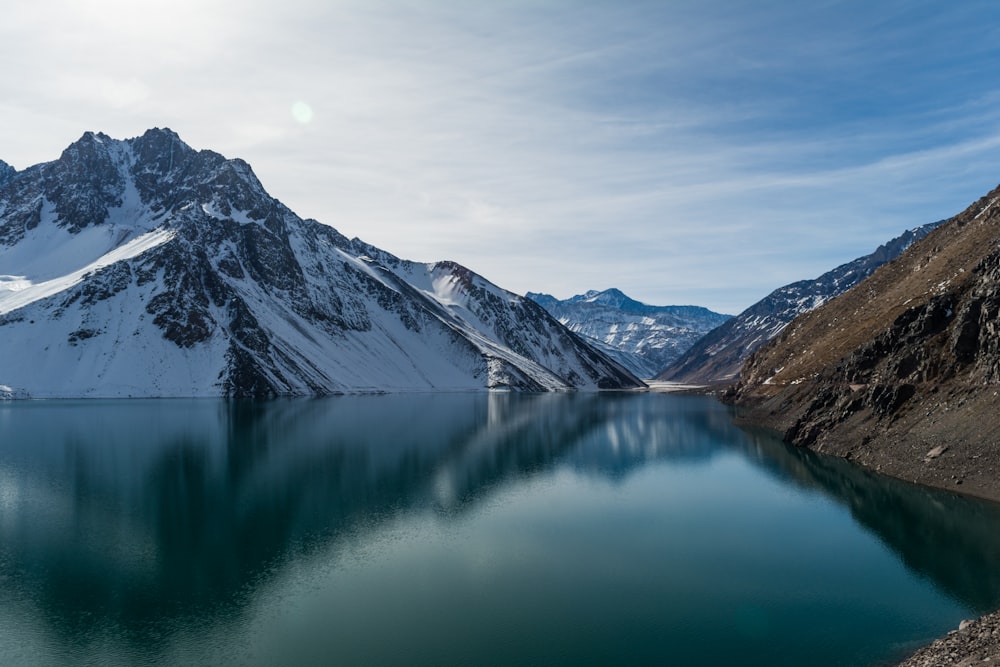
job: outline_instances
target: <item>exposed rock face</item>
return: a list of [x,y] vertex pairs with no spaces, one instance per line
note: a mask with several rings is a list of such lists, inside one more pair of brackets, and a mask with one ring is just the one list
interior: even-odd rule
[[616,288],[599,292],[591,291],[562,301],[546,294],[527,293],[527,297],[537,302],[572,331],[583,336],[622,364],[639,377],[651,378],[676,359],[703,335],[727,321],[731,317],[696,306],[652,306],[633,300]]
[[1000,420],[996,406],[1000,403],[1000,248],[1000,210],[998,189],[917,242],[895,262],[883,267],[855,289],[820,308],[795,320],[777,339],[750,358],[743,370],[741,383],[730,395],[736,402],[757,407],[756,417],[785,432],[788,442],[838,454],[906,479],[1000,499],[1000,443],[993,437]]
[[913,243],[924,236],[941,222],[936,222],[910,230],[881,246],[872,253],[840,266],[813,280],[803,280],[777,289],[763,299],[709,333],[692,345],[690,349],[658,375],[657,379],[695,384],[710,384],[735,381],[743,364],[752,353],[781,333],[794,318],[818,307],[855,286],[881,266],[897,257]]
[[15,174],[16,170],[4,161],[0,160],[0,187]]
[[18,172],[0,169],[0,383],[18,396],[264,396],[359,391],[500,388],[543,390],[642,386],[636,378],[567,330],[532,301],[511,294],[455,263],[420,264],[407,262],[314,221],[302,219],[268,194],[245,162],[190,148],[169,130],[150,130],[140,137],[123,141],[88,132],[57,160]]

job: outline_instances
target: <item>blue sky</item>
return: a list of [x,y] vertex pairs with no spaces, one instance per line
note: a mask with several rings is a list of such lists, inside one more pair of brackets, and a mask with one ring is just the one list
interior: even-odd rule
[[454,259],[514,292],[543,291],[561,297],[614,286],[649,304],[695,304],[734,314],[782,284],[816,275],[871,250],[907,228],[951,216],[1000,183],[1000,2],[759,2],[529,1],[495,2],[342,0],[216,1],[35,0],[8,7],[0,30],[0,157],[18,168],[53,159],[87,129],[126,139],[154,126],[174,128],[190,145],[248,160],[270,192],[294,209],[410,260]]

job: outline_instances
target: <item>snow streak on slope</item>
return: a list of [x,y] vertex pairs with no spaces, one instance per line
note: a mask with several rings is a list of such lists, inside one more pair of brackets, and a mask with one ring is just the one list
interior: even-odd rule
[[168,130],[151,130],[139,138],[122,141],[88,133],[56,161],[17,172],[0,184],[0,275],[0,381],[12,396],[258,396],[320,394],[333,392],[495,389],[552,390],[636,387],[642,384],[623,368],[584,343],[531,301],[511,294],[455,263],[420,264],[407,262],[311,220],[303,220],[267,194],[247,164],[207,151],[194,151]]
[[26,276],[0,275],[0,315],[23,307],[36,301],[50,297],[66,290],[82,281],[85,277],[94,272],[117,262],[130,259],[170,240],[175,234],[173,230],[158,229],[143,235],[118,247],[83,267],[58,277],[33,284]]

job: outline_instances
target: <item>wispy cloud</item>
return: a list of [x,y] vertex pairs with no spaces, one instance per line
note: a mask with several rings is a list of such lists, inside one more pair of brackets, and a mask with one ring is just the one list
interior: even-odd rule
[[[287,0],[283,2],[41,2],[14,10],[0,28],[5,61],[19,64],[0,70],[0,157],[20,167],[52,158],[88,128],[127,138],[151,126],[170,126],[191,144],[249,160],[268,189],[294,209],[405,257],[426,260],[454,258],[513,291],[549,291],[561,296],[613,285],[652,303],[698,303],[733,313],[785,282],[818,274],[877,246],[903,229],[953,214],[1000,181],[1000,118],[993,67],[998,54],[993,4],[824,2],[790,7],[785,3],[536,2],[488,3]],[[307,123],[291,112],[296,103],[312,110]]]

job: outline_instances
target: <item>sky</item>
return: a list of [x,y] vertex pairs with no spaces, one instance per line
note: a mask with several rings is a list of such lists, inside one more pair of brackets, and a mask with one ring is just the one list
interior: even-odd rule
[[0,23],[0,158],[18,169],[53,159],[88,130],[128,139],[151,127],[170,127],[190,146],[248,160],[269,193],[294,210],[410,260],[456,260],[512,292],[548,292],[560,298],[612,286],[653,305],[691,304],[735,314],[783,284],[815,276],[870,251],[909,228],[954,215],[1000,183],[1000,2],[853,1],[441,0],[13,0]]

